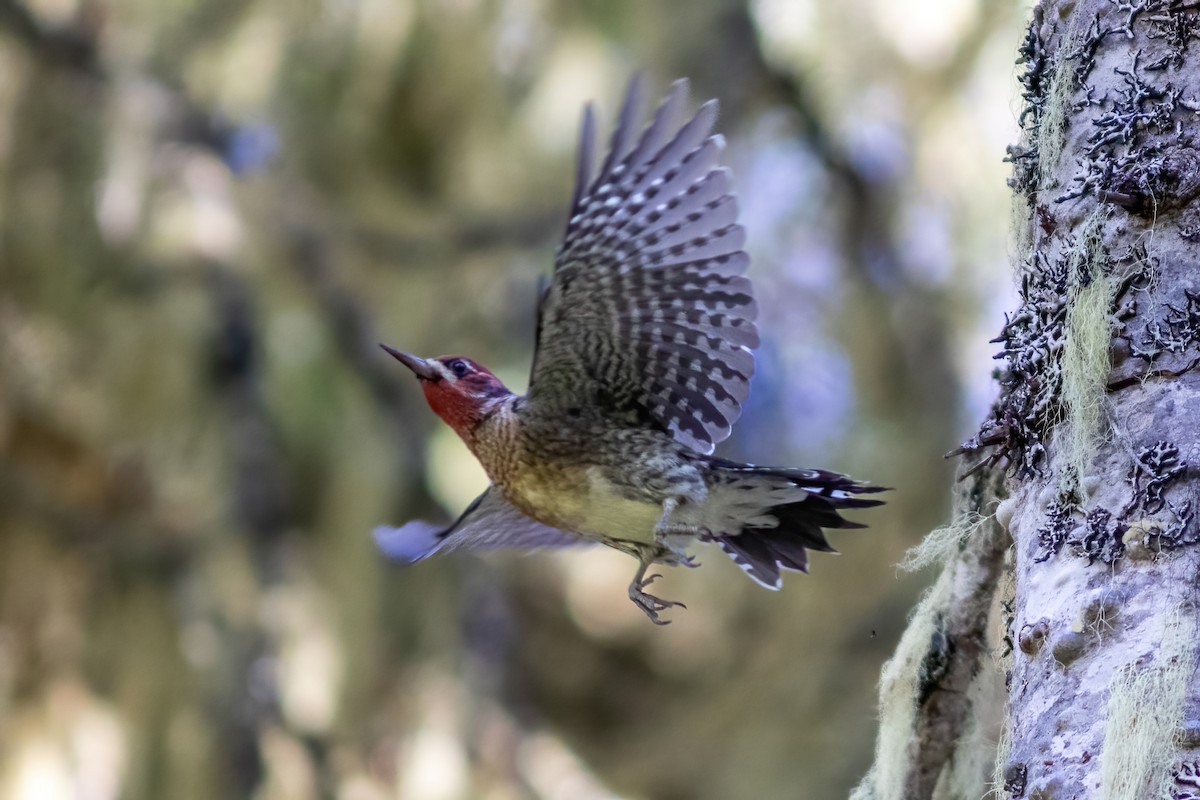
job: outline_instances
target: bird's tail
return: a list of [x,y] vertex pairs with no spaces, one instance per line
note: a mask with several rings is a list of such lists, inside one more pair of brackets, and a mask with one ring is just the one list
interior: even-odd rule
[[807,550],[835,552],[823,534],[822,528],[861,528],[866,526],[843,519],[840,509],[880,506],[884,501],[859,496],[885,491],[885,488],[857,482],[841,474],[815,469],[761,467],[712,458],[710,470],[708,507],[711,514],[706,526],[712,533],[712,539],[755,581],[773,590],[781,587],[781,569],[808,572]]

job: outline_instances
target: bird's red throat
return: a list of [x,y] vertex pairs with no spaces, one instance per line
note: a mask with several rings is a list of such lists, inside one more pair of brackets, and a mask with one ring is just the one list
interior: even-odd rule
[[470,392],[462,383],[452,383],[444,381],[424,381],[422,388],[430,408],[461,437],[467,439],[484,417],[483,406],[487,399]]

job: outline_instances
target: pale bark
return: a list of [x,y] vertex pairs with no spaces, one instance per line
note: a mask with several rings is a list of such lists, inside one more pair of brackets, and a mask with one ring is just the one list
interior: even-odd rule
[[[1017,210],[1015,258],[1022,299],[999,338],[1006,357],[998,405],[964,455],[977,468],[951,528],[943,575],[915,613],[909,631],[882,680],[882,723],[876,765],[854,795],[859,798],[980,797],[990,791],[1005,798],[1200,798],[1200,684],[1196,681],[1199,554],[1194,469],[1200,453],[1200,289],[1199,212],[1200,158],[1195,132],[1200,121],[1200,3],[1151,0],[1066,0],[1038,4],[1025,43],[1023,140],[1011,149]],[[965,516],[1003,497],[991,522],[975,525]],[[996,674],[1003,674],[1006,691],[988,693]],[[1013,548],[1002,569],[1000,555],[1010,542]]]

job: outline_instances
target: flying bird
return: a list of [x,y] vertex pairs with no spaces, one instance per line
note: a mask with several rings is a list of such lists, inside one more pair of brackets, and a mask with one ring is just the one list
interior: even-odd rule
[[879,505],[881,501],[860,496],[883,490],[826,470],[754,466],[712,456],[714,446],[728,436],[747,397],[759,338],[754,322],[757,313],[730,170],[720,164],[724,138],[710,133],[718,111],[714,100],[686,119],[687,82],[677,81],[648,124],[641,129],[642,81],[633,79],[604,160],[594,172],[595,119],[590,105],[584,109],[573,199],[564,238],[556,254],[552,279],[540,298],[535,352],[528,393],[515,395],[486,367],[462,355],[422,358],[380,345],[416,375],[431,409],[458,434],[485,468],[491,486],[448,528],[421,522],[375,529],[376,544],[393,560],[409,563],[458,548],[527,548],[598,542],[631,555],[639,561],[627,595],[655,624],[667,624],[659,612],[683,604],[649,594],[652,564],[697,566],[687,549],[695,542],[714,542],[760,585],[779,590],[782,570],[808,572],[808,551],[833,551],[821,529],[864,527],[844,519],[839,510]]

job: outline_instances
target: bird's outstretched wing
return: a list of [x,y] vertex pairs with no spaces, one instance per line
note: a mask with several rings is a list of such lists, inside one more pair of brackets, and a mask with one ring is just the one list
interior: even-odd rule
[[519,511],[493,486],[489,488],[474,501],[453,524],[447,527],[420,521],[410,522],[400,527],[379,526],[372,531],[377,546],[391,560],[403,563],[414,563],[438,553],[462,548],[483,549],[516,548],[530,549],[588,544],[590,540],[561,530],[542,525]]
[[687,93],[687,82],[678,81],[640,136],[641,80],[633,79],[607,155],[595,178],[591,178],[595,129],[591,108],[585,108],[571,216],[556,259],[553,281],[540,303],[537,346],[529,394],[530,402],[554,410],[597,404],[616,413],[631,413],[664,428],[678,440],[705,454],[727,436],[747,395],[758,337],[753,321],[757,310],[749,280],[742,275],[749,264],[728,169],[719,165],[724,138],[709,133],[717,115],[716,101],[705,103],[691,120],[681,124]]

